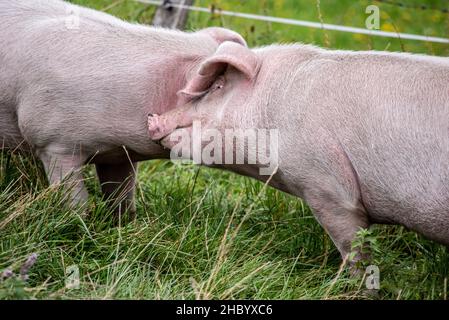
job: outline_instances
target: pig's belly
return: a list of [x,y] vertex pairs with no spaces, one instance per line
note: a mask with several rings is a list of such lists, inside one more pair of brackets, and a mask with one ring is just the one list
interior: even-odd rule
[[[410,202],[406,202],[401,199],[395,198],[391,196],[382,198],[374,196],[370,197],[365,195],[364,200],[369,216],[372,223],[389,224],[396,224],[404,226],[408,229],[419,233],[427,238],[449,246],[449,206],[438,205],[425,207],[429,201],[421,196],[416,199],[423,201],[423,204],[417,206]],[[449,205],[449,200],[445,202]]]
[[161,145],[153,144],[149,146],[150,151],[146,154],[139,153],[129,149],[126,150],[122,147],[116,147],[96,152],[88,159],[87,163],[100,164],[113,164],[127,162],[137,162],[156,159],[170,159],[170,153],[168,149],[165,149],[160,146]]
[[398,168],[393,165],[380,166],[371,172],[375,174],[360,177],[360,187],[364,204],[372,221],[376,223],[384,223],[399,224],[418,232],[433,240],[449,245],[449,176],[446,163],[437,164],[430,160],[418,168],[414,162],[407,168]]

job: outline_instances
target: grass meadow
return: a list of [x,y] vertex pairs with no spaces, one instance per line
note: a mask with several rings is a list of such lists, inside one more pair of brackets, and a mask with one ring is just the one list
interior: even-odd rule
[[[375,226],[362,237],[374,246],[373,261],[380,269],[380,289],[377,295],[367,295],[363,277],[353,278],[346,269],[340,269],[341,260],[335,247],[316,221],[305,203],[253,180],[222,171],[190,165],[176,165],[168,161],[153,161],[142,163],[140,167],[137,197],[137,220],[120,226],[115,226],[105,203],[101,198],[93,167],[85,170],[86,183],[92,195],[89,203],[92,214],[85,217],[81,210],[70,209],[64,202],[64,190],[60,187],[49,187],[38,160],[4,151],[0,156],[0,271],[8,269],[18,273],[21,266],[33,252],[39,254],[36,262],[29,272],[27,281],[14,276],[0,282],[0,299],[446,299],[449,270],[449,254],[447,249],[399,226]],[[324,0],[273,0],[251,1],[197,0],[195,5],[252,13],[362,27],[366,18],[365,9],[370,3],[380,6],[382,30],[449,37],[449,14],[440,9],[448,9],[447,0],[398,0],[403,6],[376,1]],[[251,47],[274,43],[304,42],[337,49],[403,51],[445,56],[449,55],[448,45],[325,31],[221,16],[216,14],[190,13],[188,30],[212,26],[222,26],[234,29],[246,37]],[[72,2],[107,12],[129,21],[151,24],[155,8],[132,1],[92,0],[76,0]],[[66,287],[66,269],[73,264],[79,268],[80,287],[70,289]]]

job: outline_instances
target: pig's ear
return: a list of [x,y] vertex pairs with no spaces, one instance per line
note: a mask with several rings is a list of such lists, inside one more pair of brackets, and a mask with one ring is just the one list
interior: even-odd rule
[[259,69],[259,61],[256,54],[246,47],[236,43],[227,41],[220,45],[215,54],[203,62],[199,69],[198,73],[189,81],[184,89],[178,92],[178,96],[184,98],[184,101],[200,97],[209,91],[208,90],[220,75],[224,74],[229,66],[233,67],[241,72],[247,79],[252,80],[256,77]]
[[187,100],[200,97],[205,94],[210,87],[214,82],[216,78],[216,75],[208,76],[204,76],[197,74],[193,79],[188,82],[185,88],[178,92],[178,96],[186,98]]
[[237,43],[246,47],[248,45],[247,44],[243,37],[239,34],[231,30],[224,28],[215,27],[212,27],[204,29],[200,32],[203,32],[209,35],[214,39],[220,44],[224,42],[229,41]]
[[229,66],[233,67],[243,73],[247,78],[251,80],[255,78],[259,69],[259,60],[257,56],[253,51],[246,47],[236,43],[227,41],[220,45],[214,55],[206,60],[201,66],[199,70],[199,75],[206,78],[215,77],[223,73]]

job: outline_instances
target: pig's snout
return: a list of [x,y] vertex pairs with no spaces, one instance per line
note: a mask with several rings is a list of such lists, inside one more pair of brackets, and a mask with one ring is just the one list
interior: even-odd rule
[[147,120],[149,137],[156,143],[160,143],[160,140],[164,137],[162,136],[161,135],[161,125],[159,119],[159,115],[150,113],[149,112]]

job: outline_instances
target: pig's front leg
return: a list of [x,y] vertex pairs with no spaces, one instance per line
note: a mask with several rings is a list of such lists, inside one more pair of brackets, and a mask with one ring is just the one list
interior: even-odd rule
[[84,179],[82,174],[81,169],[85,161],[84,157],[70,153],[66,154],[53,153],[47,150],[38,150],[37,154],[43,163],[50,185],[57,185],[62,183],[70,191],[69,195],[71,203],[74,206],[84,205],[88,199],[88,193],[83,182]]
[[103,194],[106,199],[109,200],[115,211],[118,217],[122,217],[126,212],[132,220],[135,216],[136,211],[134,198],[136,177],[137,167],[137,163],[125,162],[118,164],[96,164],[96,169],[100,182]]
[[[306,165],[304,171],[308,173],[303,182],[303,197],[313,211],[314,215],[329,235],[338,249],[343,259],[348,259],[347,261],[351,267],[352,271],[358,272],[357,267],[357,262],[361,260],[366,260],[370,258],[366,252],[370,248],[351,248],[358,231],[368,228],[370,224],[369,217],[362,200],[358,176],[346,154],[340,147],[328,145],[327,150],[322,153],[320,152],[312,157],[316,159],[311,166]],[[351,257],[353,250],[355,255]],[[311,156],[314,151],[310,151]]]
[[[349,201],[340,195],[334,190],[319,187],[313,190],[310,190],[305,193],[305,199],[313,211],[314,215],[329,235],[339,251],[343,259],[346,259],[353,272],[360,272],[357,269],[357,262],[361,261],[365,261],[369,259],[369,255],[360,251],[361,248],[355,248],[353,252],[352,246],[353,241],[356,237],[357,232],[361,230],[369,227],[369,222],[365,210],[361,204],[356,201]],[[353,257],[349,256],[352,252],[355,253]],[[368,247],[363,249],[369,250]]]

